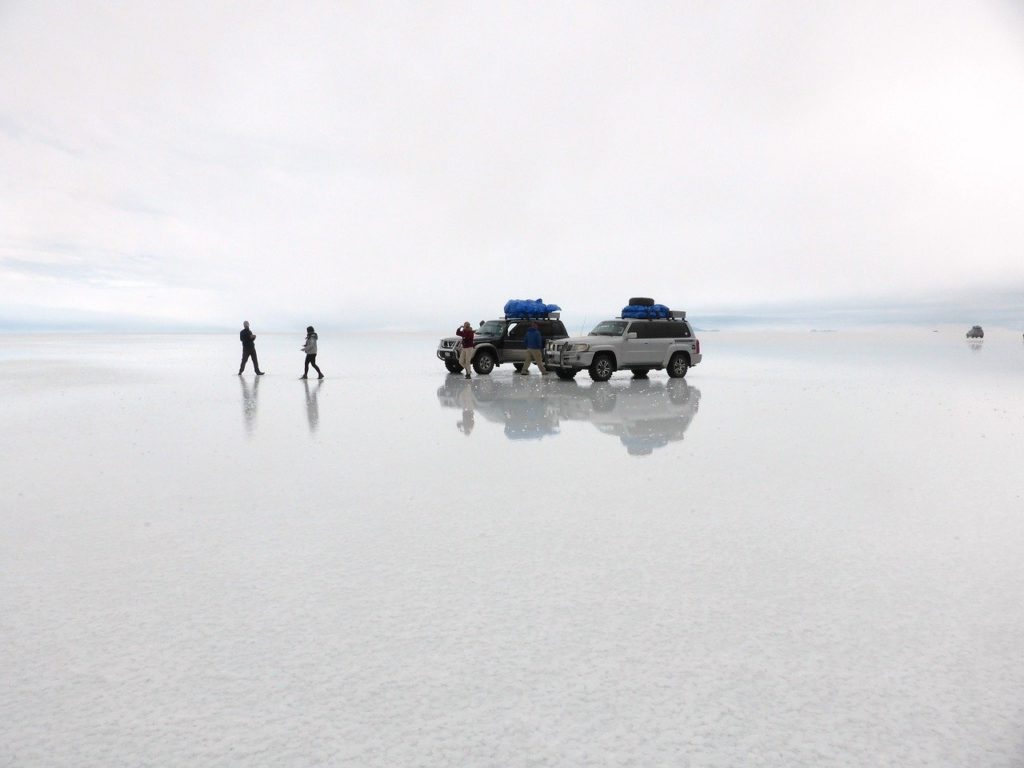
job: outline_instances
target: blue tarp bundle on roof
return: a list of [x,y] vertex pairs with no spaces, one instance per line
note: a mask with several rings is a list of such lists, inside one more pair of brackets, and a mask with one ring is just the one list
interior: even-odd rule
[[513,299],[507,302],[504,307],[504,313],[506,317],[543,317],[553,312],[557,312],[561,310],[560,306],[553,304],[545,304],[542,299],[531,300]]
[[659,304],[655,304],[651,306],[637,305],[629,305],[623,308],[621,315],[622,319],[661,319],[670,317],[670,311],[667,306]]

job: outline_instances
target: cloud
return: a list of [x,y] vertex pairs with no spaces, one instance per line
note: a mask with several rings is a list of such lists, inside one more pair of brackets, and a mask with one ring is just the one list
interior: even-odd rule
[[1021,13],[1007,3],[620,5],[606,3],[303,5],[204,3],[108,5],[8,2],[0,13],[0,290],[15,291],[39,311],[59,306],[217,325],[248,315],[283,324],[302,314],[338,324],[361,323],[387,305],[390,319],[493,314],[510,296],[541,296],[587,314],[616,311],[628,293],[656,294],[667,302],[710,311],[769,303],[887,302],[970,289],[982,296],[1019,281],[1022,245],[1024,80]]

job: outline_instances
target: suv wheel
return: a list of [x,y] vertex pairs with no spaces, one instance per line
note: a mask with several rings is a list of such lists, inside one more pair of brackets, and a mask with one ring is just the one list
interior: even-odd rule
[[647,297],[631,297],[629,300],[629,305],[638,306],[653,306],[655,303],[654,299]]
[[567,381],[573,380],[578,372],[576,369],[557,369],[555,372],[559,379]]
[[591,379],[600,382],[607,381],[611,377],[615,370],[614,362],[611,355],[606,353],[596,356],[588,370]]
[[445,366],[447,370],[451,373],[458,373],[462,371],[462,366],[455,360],[449,359],[444,361]]
[[633,377],[639,379],[643,379],[648,378],[649,369],[645,368],[638,368],[632,370]]
[[486,350],[482,350],[474,355],[472,362],[472,367],[478,375],[489,375],[495,366],[496,360],[493,352]]
[[687,355],[678,352],[672,356],[667,367],[668,375],[673,378],[681,378],[685,377],[689,367],[689,359]]

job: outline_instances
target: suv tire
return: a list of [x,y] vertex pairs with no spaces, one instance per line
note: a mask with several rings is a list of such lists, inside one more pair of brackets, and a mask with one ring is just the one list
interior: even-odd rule
[[472,366],[475,372],[479,375],[489,375],[495,367],[496,361],[495,354],[491,351],[486,349],[480,351],[474,355],[472,362]]
[[680,352],[676,352],[671,358],[667,367],[668,375],[672,378],[685,378],[689,367],[689,360],[688,356]]
[[656,303],[653,298],[643,297],[634,297],[629,299],[629,305],[636,306],[652,306]]
[[444,364],[447,370],[451,373],[460,373],[463,369],[461,365],[457,361],[453,360],[445,360]]
[[603,382],[610,379],[615,370],[614,358],[609,353],[602,353],[595,357],[588,371],[592,380],[599,382]]

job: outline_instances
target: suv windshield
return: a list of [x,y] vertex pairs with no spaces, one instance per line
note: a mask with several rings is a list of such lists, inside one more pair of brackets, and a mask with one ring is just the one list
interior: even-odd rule
[[500,321],[495,320],[493,321],[486,321],[476,330],[476,334],[482,336],[488,336],[501,337],[504,328],[504,324]]
[[592,330],[590,335],[597,336],[621,336],[627,326],[627,322],[623,321],[605,321],[600,323]]

